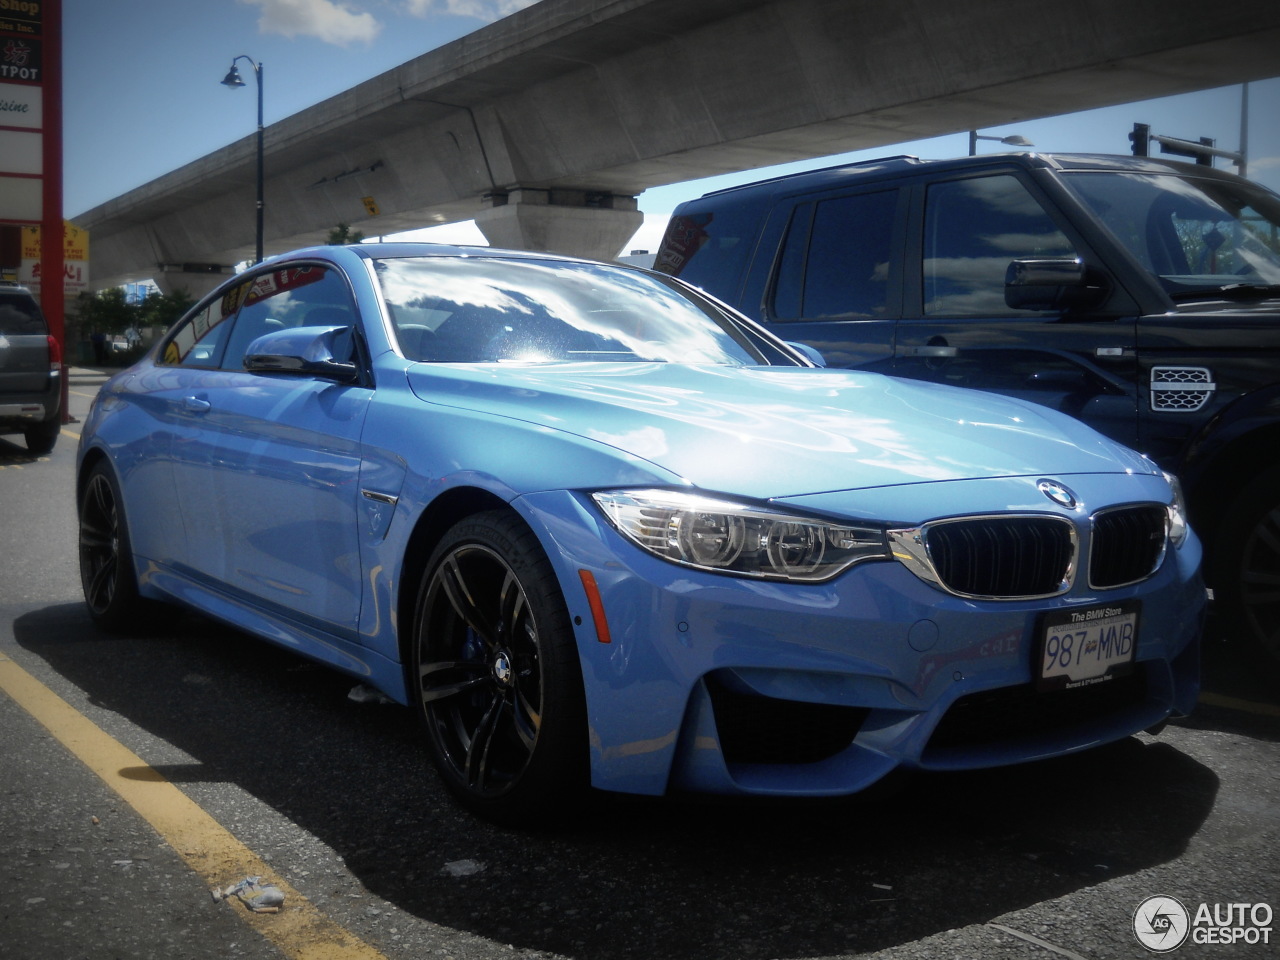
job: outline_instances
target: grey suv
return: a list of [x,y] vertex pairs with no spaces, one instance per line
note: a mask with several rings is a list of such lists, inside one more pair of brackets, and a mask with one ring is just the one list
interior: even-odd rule
[[45,320],[32,294],[24,287],[0,283],[0,434],[22,433],[31,454],[47,454],[55,445],[61,427],[61,351],[57,342],[50,334]]

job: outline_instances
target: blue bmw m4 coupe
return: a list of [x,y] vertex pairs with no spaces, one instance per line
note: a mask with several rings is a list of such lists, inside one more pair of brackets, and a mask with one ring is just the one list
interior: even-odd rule
[[1191,710],[1198,691],[1198,643],[1204,604],[1198,541],[1185,522],[1177,483],[1145,458],[1059,413],[1014,399],[874,374],[831,369],[679,280],[637,269],[544,255],[415,244],[304,248],[248,269],[199,302],[143,359],[104,385],[85,424],[78,454],[79,558],[88,610],[101,628],[125,632],[177,603],[354,675],[410,709],[422,726],[443,782],[471,809],[500,821],[532,820],[564,808],[592,789],[650,795],[672,792],[807,796],[853,794],[897,769],[964,770],[1060,755],[1126,737]]

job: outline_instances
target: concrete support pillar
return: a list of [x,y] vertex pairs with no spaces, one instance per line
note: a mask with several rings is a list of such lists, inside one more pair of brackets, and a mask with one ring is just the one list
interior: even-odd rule
[[614,260],[644,222],[634,197],[574,189],[543,189],[519,188],[490,197],[491,205],[476,216],[475,223],[492,246],[511,249],[542,251],[606,261]]
[[162,293],[169,294],[184,288],[190,296],[197,300],[201,298],[234,272],[234,267],[217,264],[158,264],[156,273],[153,278]]

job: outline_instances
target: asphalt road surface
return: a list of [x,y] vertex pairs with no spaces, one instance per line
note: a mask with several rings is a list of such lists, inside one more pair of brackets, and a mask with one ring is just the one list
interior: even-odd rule
[[[1206,651],[1207,692],[1200,711],[1163,731],[1065,760],[971,774],[912,778],[888,793],[834,803],[602,799],[571,828],[514,832],[480,822],[453,805],[436,779],[405,708],[350,698],[354,681],[208,620],[179,614],[140,637],[118,638],[96,632],[81,607],[75,547],[73,422],[51,456],[31,459],[17,437],[0,441],[0,959],[51,960],[114,958],[393,958],[641,960],[737,960],[741,958],[1136,958],[1153,956],[1134,933],[1135,913],[1150,929],[1167,930],[1164,896],[1185,904],[1191,936],[1171,955],[1180,958],[1280,956],[1271,910],[1280,910],[1280,698],[1278,673],[1246,657],[1212,627]],[[210,889],[251,874],[279,887],[287,897],[279,913],[253,913],[236,898],[215,902]],[[82,419],[100,379],[77,370],[70,384],[73,414]]]

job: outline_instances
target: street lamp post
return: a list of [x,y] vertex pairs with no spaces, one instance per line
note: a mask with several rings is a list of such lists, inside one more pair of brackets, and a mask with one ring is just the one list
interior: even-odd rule
[[233,89],[245,85],[236,66],[239,60],[246,60],[254,71],[257,88],[257,158],[256,181],[256,252],[255,263],[261,262],[264,257],[264,137],[263,114],[263,65],[245,54],[234,57],[228,73],[221,83]]
[[1029,147],[1035,144],[1020,135],[1011,135],[1003,137],[984,135],[980,135],[974,130],[969,131],[969,156],[976,156],[977,140],[989,140],[1012,146]]

